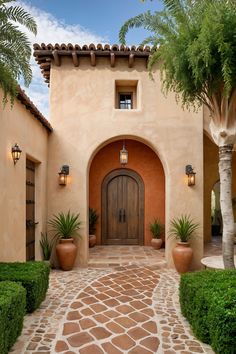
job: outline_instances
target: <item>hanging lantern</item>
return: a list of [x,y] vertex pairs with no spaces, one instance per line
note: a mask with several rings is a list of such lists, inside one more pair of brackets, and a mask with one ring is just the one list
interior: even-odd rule
[[120,149],[120,162],[122,166],[123,164],[123,166],[127,164],[128,162],[128,152],[125,147],[125,142],[123,142],[123,147],[121,151]]

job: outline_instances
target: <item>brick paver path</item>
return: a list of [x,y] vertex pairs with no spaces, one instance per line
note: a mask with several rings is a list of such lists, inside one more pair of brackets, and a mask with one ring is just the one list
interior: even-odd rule
[[169,354],[213,353],[210,347],[199,342],[193,336],[187,322],[180,314],[178,299],[178,274],[173,270],[162,269],[154,265],[141,265],[136,264],[110,269],[78,269],[70,272],[52,271],[51,276],[50,288],[46,299],[39,310],[30,315],[26,315],[23,333],[16,344],[12,353],[17,354],[48,354],[53,353],[74,354],[78,353],[85,354],[98,354],[102,353],[115,354],[125,353],[134,354],[148,354],[152,353]]

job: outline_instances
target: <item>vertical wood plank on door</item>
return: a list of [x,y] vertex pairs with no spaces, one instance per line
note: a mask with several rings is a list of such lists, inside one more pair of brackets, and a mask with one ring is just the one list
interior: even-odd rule
[[143,244],[143,233],[144,211],[144,187],[142,179],[136,172],[126,169],[120,169],[111,172],[110,174],[105,177],[102,186],[102,240],[103,244]]

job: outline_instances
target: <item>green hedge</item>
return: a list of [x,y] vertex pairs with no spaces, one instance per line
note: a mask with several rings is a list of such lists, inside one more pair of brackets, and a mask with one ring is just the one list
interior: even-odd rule
[[49,266],[42,262],[27,262],[25,263],[0,263],[0,281],[4,281],[7,280],[11,281],[20,282],[26,290],[27,295],[26,299],[27,303],[26,306],[27,312],[32,312],[39,307],[41,303],[45,298],[48,287],[49,281],[49,274],[50,270]]
[[180,300],[181,310],[183,314],[188,320],[197,338],[206,343],[210,344],[217,354],[236,354],[236,270],[207,270],[199,272],[188,273],[181,276],[180,287]]
[[25,314],[26,304],[26,290],[19,284],[12,282],[4,281],[0,283],[0,354],[7,354],[21,332],[23,325],[23,319]]

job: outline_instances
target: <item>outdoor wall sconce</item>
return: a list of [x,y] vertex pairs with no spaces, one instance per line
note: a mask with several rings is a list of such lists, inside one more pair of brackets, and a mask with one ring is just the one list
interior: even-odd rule
[[59,185],[65,186],[67,183],[67,177],[69,174],[69,167],[68,165],[64,165],[61,167],[61,171],[58,173],[59,177]]
[[127,164],[128,162],[128,152],[125,147],[125,143],[123,140],[123,147],[120,151],[120,162],[122,166],[123,164],[123,166]]
[[188,186],[194,186],[195,184],[195,176],[196,174],[193,169],[192,165],[186,165],[185,170],[186,174],[188,177]]
[[12,148],[11,151],[12,157],[14,164],[14,166],[19,159],[20,159],[21,153],[22,151],[18,145],[19,144],[15,144]]

